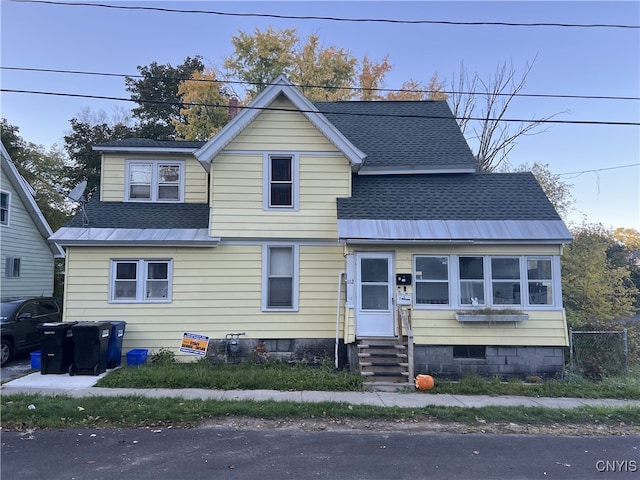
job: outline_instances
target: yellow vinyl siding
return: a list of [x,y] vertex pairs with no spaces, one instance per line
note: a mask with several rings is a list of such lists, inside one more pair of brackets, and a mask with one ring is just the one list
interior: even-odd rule
[[[299,310],[295,312],[261,312],[262,276],[262,245],[222,246],[214,249],[158,248],[84,248],[70,247],[67,262],[68,281],[65,291],[65,321],[88,320],[122,320],[127,322],[122,353],[133,348],[178,348],[184,332],[196,333],[219,339],[232,332],[246,332],[249,339],[274,338],[290,339],[301,338],[334,338],[335,330],[338,274],[343,270],[342,246],[300,246],[300,267]],[[111,258],[168,258],[173,259],[172,302],[167,304],[140,303],[132,304],[108,303]]]
[[[302,113],[294,111],[290,112],[265,110],[256,117],[230,144],[226,146],[225,150],[257,150],[261,151],[268,150],[304,151],[338,151],[337,147],[330,142]],[[287,109],[296,109],[285,97],[279,97],[268,107]]]
[[185,203],[207,203],[208,187],[208,177],[207,173],[200,163],[191,155],[144,154],[128,155],[104,153],[102,158],[101,183],[101,201],[123,202],[126,196],[126,160],[180,160],[185,162],[184,184],[185,188]]
[[[444,306],[442,310],[413,308],[411,305],[412,327],[416,344],[437,345],[479,345],[566,346],[568,341],[565,315],[563,310],[540,310],[532,309],[523,311],[529,315],[529,319],[521,322],[491,323],[463,323],[456,320],[454,310],[449,306]],[[413,273],[413,256],[418,255],[524,255],[532,256],[543,255],[560,255],[561,246],[555,245],[451,245],[426,247],[415,246],[405,247],[374,247],[368,246],[352,247],[350,251],[394,251],[395,273]],[[346,342],[355,341],[353,311],[349,312],[345,334]]]
[[347,160],[339,156],[306,155],[302,152],[299,157],[299,209],[295,211],[263,210],[263,171],[264,156],[260,154],[219,155],[213,162],[212,187],[212,236],[231,237],[298,238],[337,238],[336,197],[347,197],[350,193],[351,172]]

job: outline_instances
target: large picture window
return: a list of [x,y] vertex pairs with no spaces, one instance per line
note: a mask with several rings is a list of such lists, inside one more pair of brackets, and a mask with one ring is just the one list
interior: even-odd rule
[[297,266],[297,248],[294,246],[269,245],[264,248],[263,255],[263,310],[297,310],[297,285],[298,281]]
[[416,304],[427,305],[446,305],[450,303],[449,296],[449,259],[445,256],[415,256],[415,271],[416,293],[415,291]]
[[172,262],[168,260],[144,260],[139,259],[135,260],[112,260],[111,289],[111,302],[171,302],[171,270]]
[[297,209],[297,156],[289,154],[271,154],[265,156],[265,209]]
[[183,162],[159,161],[128,161],[127,200],[132,201],[169,202],[180,202],[184,200],[183,172],[184,168]]

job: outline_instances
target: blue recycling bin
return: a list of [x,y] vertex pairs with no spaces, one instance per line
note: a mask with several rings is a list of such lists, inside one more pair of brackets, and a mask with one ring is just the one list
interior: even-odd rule
[[126,321],[111,321],[112,330],[108,345],[107,369],[112,369],[121,365],[123,339],[126,326]]

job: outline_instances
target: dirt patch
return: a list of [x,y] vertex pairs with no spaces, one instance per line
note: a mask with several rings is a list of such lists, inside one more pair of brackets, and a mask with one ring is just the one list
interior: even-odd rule
[[246,417],[228,417],[208,420],[197,428],[229,429],[240,430],[274,430],[327,431],[370,432],[398,432],[422,434],[422,433],[443,432],[462,434],[477,433],[508,434],[567,435],[583,436],[596,435],[640,435],[640,426],[627,425],[623,423],[616,425],[557,424],[543,425],[536,425],[509,423],[502,423],[478,422],[478,424],[466,424],[454,422],[399,420],[326,419],[310,419],[288,418],[272,420]]

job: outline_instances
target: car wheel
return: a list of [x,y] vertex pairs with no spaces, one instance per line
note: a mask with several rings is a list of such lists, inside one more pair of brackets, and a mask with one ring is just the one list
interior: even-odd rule
[[12,357],[12,345],[9,339],[2,338],[0,346],[0,366],[5,366],[9,361]]

